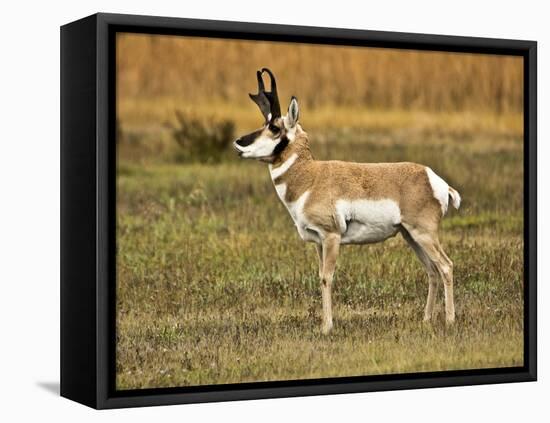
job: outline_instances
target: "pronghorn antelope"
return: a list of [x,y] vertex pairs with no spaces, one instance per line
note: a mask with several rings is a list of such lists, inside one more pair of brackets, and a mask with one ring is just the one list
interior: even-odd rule
[[[299,107],[297,99],[292,97],[286,116],[281,115],[275,79],[271,71],[265,68],[257,72],[258,94],[250,94],[250,98],[258,105],[265,119],[264,125],[259,129],[236,140],[234,146],[242,158],[253,158],[267,163],[276,192],[290,214],[302,240],[315,243],[319,259],[319,275],[321,284],[323,313],[322,332],[327,334],[333,326],[332,319],[331,288],[340,244],[364,244],[384,241],[400,232],[419,258],[426,270],[429,282],[427,301],[424,312],[424,320],[431,320],[438,279],[444,284],[446,321],[451,324],[455,318],[453,294],[453,264],[440,245],[438,238],[439,223],[446,212],[450,198],[453,206],[458,209],[461,199],[460,194],[428,167],[413,163],[361,163],[313,160],[307,134],[298,123]],[[266,92],[262,76],[265,71],[270,77],[272,90]]]

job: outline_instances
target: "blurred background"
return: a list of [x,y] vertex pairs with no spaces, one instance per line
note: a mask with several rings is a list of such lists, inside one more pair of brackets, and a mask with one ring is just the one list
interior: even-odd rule
[[[117,43],[117,387],[140,388],[515,366],[523,364],[523,59],[519,57],[194,38],[151,35],[118,34]],[[457,322],[451,329],[445,326],[440,291],[433,325],[421,324],[427,291],[427,276],[400,236],[377,245],[344,247],[339,258],[333,293],[335,328],[329,337],[320,336],[320,294],[315,250],[299,239],[289,214],[277,198],[265,164],[239,159],[231,147],[232,140],[261,126],[264,118],[247,94],[257,92],[256,70],[267,66],[276,74],[282,110],[286,110],[291,94],[299,97],[301,124],[308,133],[314,158],[365,162],[412,161],[428,165],[462,194],[460,211],[451,210],[442,223],[441,242],[454,263]]]
[[[365,129],[381,132],[398,129],[452,131],[458,132],[477,131],[489,136],[501,130],[521,136],[523,100],[523,65],[520,57],[414,51],[374,48],[347,47],[131,34],[119,34],[117,42],[117,74],[119,139],[121,156],[148,161],[218,161],[221,152],[238,132],[251,131],[262,123],[262,116],[246,94],[257,92],[255,70],[267,66],[276,74],[282,110],[286,110],[291,95],[296,95],[300,101],[302,125],[315,136],[313,143],[326,141],[327,129],[340,131]],[[202,152],[193,144],[196,137],[203,143]]]

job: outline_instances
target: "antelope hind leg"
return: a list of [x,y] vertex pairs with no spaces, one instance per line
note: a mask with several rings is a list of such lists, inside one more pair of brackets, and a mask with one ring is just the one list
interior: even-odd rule
[[428,276],[428,292],[426,304],[424,312],[424,321],[430,321],[433,315],[433,311],[437,289],[437,285],[439,277],[437,270],[430,260],[428,256],[421,246],[415,241],[404,227],[401,232],[404,238],[415,253],[425,269]]
[[454,322],[455,318],[454,298],[453,289],[453,263],[444,252],[440,244],[436,233],[429,231],[425,231],[420,228],[410,226],[403,224],[405,228],[414,241],[418,244],[427,257],[443,283],[445,292],[445,307],[446,321],[450,324]]

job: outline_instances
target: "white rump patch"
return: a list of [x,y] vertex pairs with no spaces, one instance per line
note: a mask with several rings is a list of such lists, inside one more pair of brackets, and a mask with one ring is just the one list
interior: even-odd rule
[[426,172],[428,176],[430,184],[431,185],[434,197],[440,202],[443,215],[445,215],[447,211],[448,207],[449,195],[449,185],[430,168],[426,166]]
[[342,244],[360,244],[380,242],[396,234],[398,230],[398,226],[401,222],[401,213],[398,204],[394,201],[389,199],[377,200],[371,200],[362,199],[358,200],[338,200],[335,205],[336,211],[336,216],[342,236],[341,241]]
[[279,166],[275,168],[274,169],[270,163],[269,168],[272,180],[274,180],[278,178],[288,171],[289,168],[293,165],[296,160],[298,156],[295,152],[283,163]]

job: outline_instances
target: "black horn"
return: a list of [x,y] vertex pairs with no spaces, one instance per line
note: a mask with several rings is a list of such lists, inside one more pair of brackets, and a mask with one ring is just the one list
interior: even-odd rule
[[249,94],[250,98],[257,104],[261,111],[267,122],[269,119],[269,114],[271,113],[271,109],[270,102],[268,98],[265,93],[265,89],[261,73],[260,71],[257,71],[258,89],[258,94]]
[[[258,105],[263,115],[267,121],[281,116],[280,106],[277,91],[275,78],[272,72],[268,68],[264,68],[260,71],[257,71],[258,89],[258,94],[249,94],[250,98]],[[270,77],[271,87],[271,91],[265,91],[265,88],[262,76],[263,72],[267,72]]]
[[271,111],[274,117],[281,117],[281,112],[280,107],[277,90],[276,81],[274,76],[272,72],[267,68],[263,68],[261,73],[266,72],[270,75],[271,88],[271,92],[266,92],[266,95],[270,101]]

